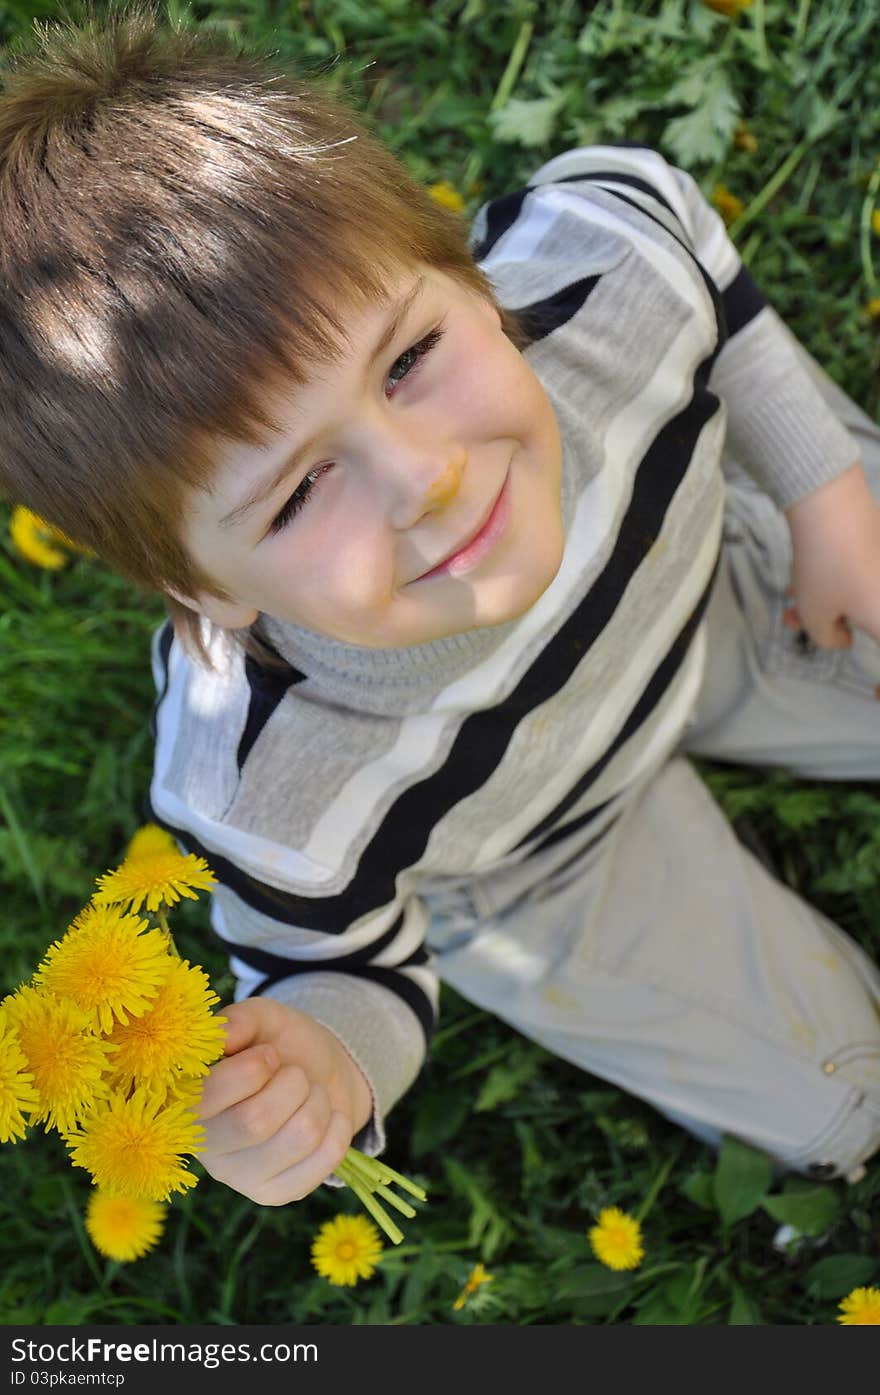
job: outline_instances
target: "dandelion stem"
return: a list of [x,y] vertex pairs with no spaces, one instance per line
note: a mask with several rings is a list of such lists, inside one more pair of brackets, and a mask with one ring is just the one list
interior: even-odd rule
[[803,139],[792,151],[738,218],[734,220],[728,229],[728,235],[734,240],[739,232],[760,213],[776,193],[785,183],[818,136],[814,136]]
[[165,936],[169,952],[173,954],[179,958],[180,956],[171,932],[165,907],[161,905],[154,913],[160,929]]
[[398,1244],[404,1239],[403,1234],[380,1205],[352,1172],[350,1173],[344,1161],[336,1167],[336,1173],[355,1193],[364,1207],[373,1217],[383,1231],[394,1244]]
[[860,254],[863,276],[869,292],[873,293],[877,284],[877,277],[874,269],[871,251],[872,216],[880,182],[880,162],[875,167],[869,179],[861,211],[860,226]]
[[678,1157],[680,1149],[676,1149],[666,1161],[658,1173],[648,1193],[634,1214],[636,1219],[641,1223],[648,1215],[662,1188],[665,1184],[671,1170]]
[[490,105],[489,112],[495,112],[507,102],[514,88],[524,62],[531,39],[534,26],[532,21],[523,21],[506,67]]
[[382,1181],[392,1181],[423,1201],[427,1200],[427,1195],[424,1189],[393,1169],[382,1161],[380,1165],[383,1175]]
[[400,1198],[389,1188],[380,1184],[375,1188],[375,1192],[379,1194],[385,1201],[406,1216],[411,1218],[416,1215],[416,1211],[411,1205]]

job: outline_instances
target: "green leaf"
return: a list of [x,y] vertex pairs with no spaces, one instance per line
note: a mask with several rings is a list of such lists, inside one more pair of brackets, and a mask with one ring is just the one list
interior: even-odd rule
[[762,1319],[756,1304],[742,1289],[739,1285],[733,1284],[733,1291],[734,1295],[727,1321],[728,1325],[757,1325],[762,1324]]
[[414,1155],[422,1156],[455,1137],[467,1118],[470,1108],[470,1099],[466,1091],[447,1089],[421,1094],[416,1109],[411,1138],[411,1145]]
[[855,1288],[870,1285],[880,1268],[880,1261],[869,1256],[850,1254],[839,1254],[824,1258],[813,1265],[803,1277],[804,1286],[811,1297],[819,1299],[837,1299],[845,1296]]
[[512,98],[496,112],[490,112],[487,118],[496,139],[503,142],[516,143],[528,148],[539,147],[548,143],[553,135],[557,115],[564,102],[564,93],[553,96],[533,99]]
[[483,1112],[492,1110],[500,1104],[515,1098],[537,1072],[539,1063],[537,1056],[530,1052],[522,1053],[511,1053],[511,1060],[499,1063],[492,1068],[484,1082],[474,1106],[474,1112]]
[[714,1199],[723,1223],[728,1226],[751,1214],[761,1203],[771,1185],[773,1165],[768,1155],[732,1137],[724,1137],[713,1179]]
[[590,1297],[602,1294],[622,1294],[633,1287],[634,1277],[632,1273],[625,1271],[614,1271],[603,1265],[595,1263],[583,1263],[566,1273],[554,1287],[556,1297],[573,1298]]
[[700,163],[711,163],[722,159],[729,150],[735,127],[740,115],[740,105],[727,80],[719,70],[716,79],[708,89],[704,100],[688,114],[671,120],[665,127],[661,139],[662,145],[670,151],[675,161],[686,169]]
[[803,1235],[815,1237],[827,1231],[837,1218],[840,1210],[840,1197],[835,1190],[827,1186],[815,1186],[788,1190],[777,1196],[766,1197],[762,1202],[763,1209],[774,1219],[781,1223],[794,1225]]
[[715,1210],[714,1178],[712,1173],[698,1171],[690,1174],[680,1186],[680,1191],[693,1203],[703,1209]]

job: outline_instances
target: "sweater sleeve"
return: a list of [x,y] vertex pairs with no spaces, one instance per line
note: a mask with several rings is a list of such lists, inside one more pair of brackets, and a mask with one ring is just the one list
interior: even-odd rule
[[531,182],[585,178],[661,223],[686,246],[718,289],[728,336],[713,366],[709,385],[727,405],[727,442],[731,454],[783,511],[854,464],[858,457],[857,444],[827,404],[799,357],[796,341],[746,269],[719,215],[705,199],[691,175],[670,165],[659,153],[637,147],[597,146],[567,152],[541,169]]

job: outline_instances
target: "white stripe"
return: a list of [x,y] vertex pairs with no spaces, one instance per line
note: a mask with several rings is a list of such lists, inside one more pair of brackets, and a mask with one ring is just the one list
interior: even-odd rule
[[[298,926],[294,927],[247,906],[233,890],[223,886],[212,896],[211,923],[219,938],[226,943],[252,944],[254,948],[276,953],[273,942],[275,936],[296,931],[296,942],[287,939],[285,956],[297,961],[318,962],[323,959],[331,959],[366,948],[384,935],[404,911],[404,921],[391,946],[397,945],[405,934],[415,948],[427,931],[427,914],[423,903],[417,899],[407,901],[405,907],[400,900],[394,900],[345,929],[340,935]],[[242,918],[247,926],[247,937],[227,932],[226,906],[243,906]]]

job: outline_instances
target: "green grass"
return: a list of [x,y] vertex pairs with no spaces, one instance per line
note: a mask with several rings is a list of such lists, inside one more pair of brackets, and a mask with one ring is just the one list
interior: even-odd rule
[[[441,1025],[423,1076],[388,1121],[388,1160],[428,1188],[430,1200],[370,1281],[342,1291],[314,1275],[308,1245],[322,1220],[354,1205],[351,1195],[323,1188],[299,1205],[263,1210],[204,1177],[192,1194],[173,1203],[162,1245],[130,1267],[105,1264],[81,1229],[88,1178],[68,1165],[58,1139],[33,1133],[27,1144],[3,1149],[0,1195],[0,1321],[7,1323],[685,1323],[832,1324],[840,1297],[856,1285],[880,1282],[876,1221],[880,1168],[853,1187],[772,1180],[758,1157],[731,1146],[720,1159],[633,1099],[555,1059],[446,990]],[[870,224],[880,149],[880,7],[876,0],[756,0],[733,25],[697,3],[491,3],[487,0],[327,0],[285,5],[253,0],[192,6],[192,22],[221,25],[270,44],[352,97],[422,181],[448,180],[463,192],[470,212],[570,144],[600,139],[642,140],[691,170],[708,194],[721,182],[746,205],[731,233],[761,286],[801,339],[870,414],[878,416],[879,330],[863,308],[878,291]],[[90,895],[94,877],[116,862],[138,823],[150,770],[148,638],[162,608],[84,557],[52,576],[19,560],[0,543],[0,644],[0,868],[4,992],[14,988]],[[805,785],[787,778],[705,765],[700,769],[744,834],[759,839],[780,875],[876,953],[880,947],[880,808],[875,787]],[[585,1236],[599,1209],[611,1204],[642,1216],[647,1254],[640,1271],[620,1276],[594,1263]],[[199,902],[172,918],[183,952],[207,966],[221,995],[230,991],[229,972],[206,935],[206,906]],[[790,1216],[829,1237],[820,1248],[782,1256],[771,1244],[780,1220]],[[0,43],[57,7],[0,0]],[[478,1259],[494,1276],[459,1313],[451,1304]],[[759,144],[753,153],[731,144],[736,121],[743,118]]]

